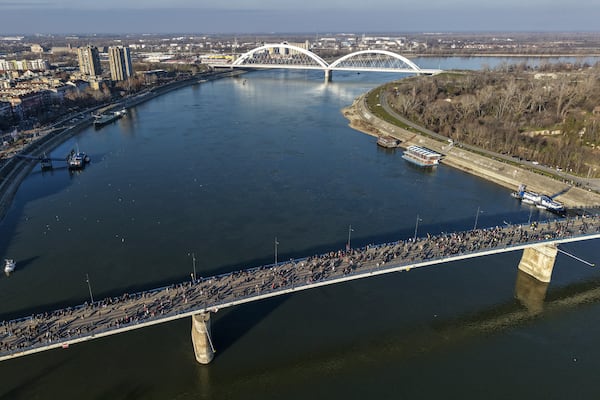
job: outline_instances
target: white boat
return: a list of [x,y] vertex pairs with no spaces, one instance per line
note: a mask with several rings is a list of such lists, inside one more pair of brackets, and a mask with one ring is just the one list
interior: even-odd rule
[[388,136],[379,136],[377,141],[377,145],[378,145],[385,148],[397,148],[401,142],[395,138]]
[[68,168],[72,170],[75,169],[83,169],[85,165],[90,162],[90,157],[84,152],[77,150],[77,153],[73,149],[69,155],[68,154],[67,160],[68,164]]
[[563,204],[559,202],[554,200],[549,196],[526,190],[526,185],[521,184],[517,192],[510,193],[512,196],[520,200],[524,203],[533,205],[538,208],[542,209],[558,214],[563,214],[566,210]]
[[541,198],[540,205],[545,209],[554,213],[555,213],[559,214],[564,212],[565,208],[563,204],[552,199],[548,196],[541,196]]
[[14,260],[12,259],[5,259],[5,263],[4,270],[6,274],[9,274],[15,270],[16,266],[16,264]]
[[412,163],[421,167],[433,167],[438,165],[442,155],[438,153],[424,147],[414,145],[410,145],[403,153],[402,158]]

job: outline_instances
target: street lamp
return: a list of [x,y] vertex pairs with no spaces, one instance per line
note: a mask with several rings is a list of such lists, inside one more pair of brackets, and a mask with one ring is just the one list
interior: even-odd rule
[[484,211],[480,210],[480,206],[478,206],[477,211],[475,218],[475,222],[474,225],[473,230],[476,230],[478,221],[478,217],[480,213],[484,213],[482,212]]
[[276,268],[278,262],[277,255],[278,247],[279,241],[278,243],[277,238],[276,236],[274,241],[275,257],[275,266]]
[[346,250],[349,251],[351,247],[351,233],[353,230],[350,224],[349,226],[348,235],[348,239],[346,247]]
[[[193,264],[193,269],[192,280],[195,281],[196,281],[196,262],[195,253],[193,252],[191,253]],[[190,253],[187,254],[190,255]]]
[[417,232],[419,223],[419,222],[423,220],[420,218],[418,214],[417,213],[415,228],[413,239],[413,242],[416,241]]
[[88,273],[86,273],[86,280],[88,287],[91,301],[92,305],[94,303],[94,299],[93,298],[91,286],[89,278]]

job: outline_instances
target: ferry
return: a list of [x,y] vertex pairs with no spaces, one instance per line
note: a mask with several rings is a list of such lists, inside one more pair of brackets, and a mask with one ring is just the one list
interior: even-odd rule
[[412,163],[421,167],[434,167],[438,165],[442,155],[438,153],[424,147],[414,145],[410,145],[403,153],[402,158]]
[[400,141],[392,137],[388,136],[379,136],[377,141],[377,145],[386,148],[395,148],[399,147]]
[[5,259],[4,273],[8,274],[12,273],[14,271],[16,267],[16,262],[12,259]]

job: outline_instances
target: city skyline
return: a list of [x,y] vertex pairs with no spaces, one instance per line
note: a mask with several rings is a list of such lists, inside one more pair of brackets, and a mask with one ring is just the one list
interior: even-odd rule
[[512,0],[487,2],[482,4],[474,0],[455,0],[451,2],[436,0],[418,4],[408,1],[376,0],[366,3],[355,0],[332,0],[328,1],[306,0],[300,5],[271,0],[233,0],[221,6],[204,1],[178,0],[167,2],[155,0],[138,1],[134,0],[125,1],[107,0],[100,3],[86,0],[30,0],[21,2],[0,0],[0,34],[69,33],[168,33],[173,32],[206,33],[280,33],[341,32],[345,31],[364,32],[430,32],[505,31],[598,31],[596,16],[600,14],[600,5],[578,0],[568,3],[551,0],[536,0],[525,3]]

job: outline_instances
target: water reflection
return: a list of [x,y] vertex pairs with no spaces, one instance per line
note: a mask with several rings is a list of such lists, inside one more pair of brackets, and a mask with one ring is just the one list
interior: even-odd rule
[[517,268],[517,273],[515,287],[515,298],[519,300],[532,314],[538,314],[542,312],[544,307],[544,302],[548,288],[549,283],[542,282]]

